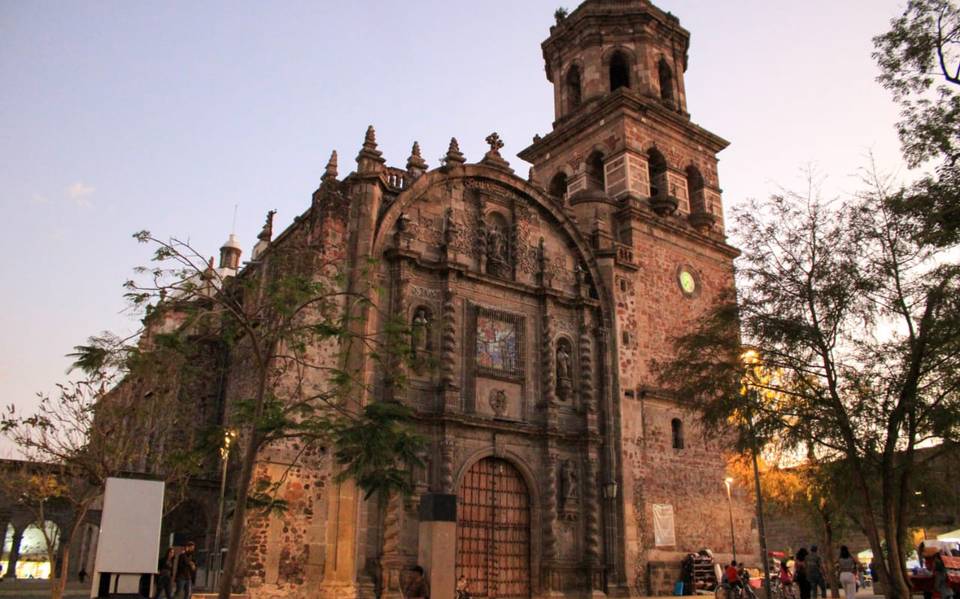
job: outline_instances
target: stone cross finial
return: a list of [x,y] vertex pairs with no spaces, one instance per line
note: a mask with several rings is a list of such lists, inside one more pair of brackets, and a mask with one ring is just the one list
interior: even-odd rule
[[329,160],[326,166],[324,175],[323,176],[323,180],[337,179],[338,173],[338,158],[337,151],[333,150]]
[[489,135],[485,140],[491,147],[480,162],[483,164],[504,170],[512,173],[509,163],[500,155],[499,150],[505,146],[498,133],[494,132]]
[[499,150],[503,148],[504,144],[500,137],[498,133],[494,132],[485,138],[486,143],[490,144],[490,151],[493,153],[499,153]]
[[452,165],[464,164],[466,160],[464,156],[460,151],[458,142],[456,138],[452,136],[447,153],[444,159],[445,164],[449,166]]

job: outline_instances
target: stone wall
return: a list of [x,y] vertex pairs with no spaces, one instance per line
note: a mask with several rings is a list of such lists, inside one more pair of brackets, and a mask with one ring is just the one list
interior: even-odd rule
[[291,458],[298,454],[299,446],[292,444],[283,451],[271,450],[269,460],[262,459],[255,470],[254,481],[264,487],[279,482],[274,496],[283,502],[282,509],[268,511],[253,508],[248,514],[243,548],[245,557],[243,574],[244,588],[252,597],[267,599],[280,598],[301,599],[312,595],[322,581],[325,555],[326,521],[326,498],[330,476],[330,460],[327,452],[313,451],[306,455],[301,455],[294,465]]

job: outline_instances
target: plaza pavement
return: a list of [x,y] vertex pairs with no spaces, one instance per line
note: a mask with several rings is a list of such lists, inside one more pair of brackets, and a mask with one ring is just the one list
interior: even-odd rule
[[[50,594],[47,580],[3,580],[0,584],[0,598],[9,599],[35,599],[48,598]],[[81,584],[77,581],[73,581],[67,584],[67,589],[64,599],[88,599],[90,591],[89,582]],[[883,599],[882,596],[874,595],[871,589],[863,588],[857,595],[857,599]],[[197,591],[194,595],[194,599],[203,599],[211,596]],[[667,595],[666,597],[655,597],[649,599],[678,599]],[[712,599],[712,594],[695,596],[707,599]]]

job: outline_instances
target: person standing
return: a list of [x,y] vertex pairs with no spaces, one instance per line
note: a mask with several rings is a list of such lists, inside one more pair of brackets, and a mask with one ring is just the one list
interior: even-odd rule
[[156,586],[153,599],[159,599],[162,591],[166,599],[172,599],[172,577],[175,558],[175,550],[171,547],[166,552],[164,556],[160,558],[157,569]]
[[934,555],[933,561],[934,589],[939,594],[941,599],[953,599],[954,593],[949,583],[947,569],[943,559],[943,555],[948,554],[946,548]]
[[175,573],[175,580],[176,586],[175,597],[179,597],[179,599],[191,599],[193,584],[195,580],[197,566],[194,560],[195,543],[191,541],[186,544],[184,551],[177,558]]
[[430,599],[430,589],[429,584],[424,575],[424,570],[421,566],[417,565],[411,568],[411,574],[403,593],[405,599]]
[[840,556],[838,562],[838,569],[840,578],[840,582],[844,590],[845,595],[845,599],[854,599],[856,594],[857,580],[857,573],[859,569],[859,563],[851,554],[847,546],[843,545],[840,548]]
[[815,599],[819,588],[821,591],[822,599],[826,599],[827,592],[824,574],[822,558],[819,554],[817,545],[812,545],[810,549],[810,553],[807,558],[807,562],[808,576],[812,591],[813,596]]
[[810,591],[811,587],[809,577],[806,560],[808,555],[807,548],[800,548],[795,556],[794,573],[794,579],[799,588],[800,595],[800,599],[811,599]]
[[455,599],[472,599],[469,591],[469,584],[468,580],[465,575],[466,574],[461,574],[457,581],[455,589]]

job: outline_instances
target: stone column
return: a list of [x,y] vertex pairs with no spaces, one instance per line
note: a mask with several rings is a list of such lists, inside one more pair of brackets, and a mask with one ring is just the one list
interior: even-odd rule
[[25,527],[21,525],[19,527],[15,525],[7,567],[5,578],[16,579],[16,568],[20,553],[20,547],[25,529]]
[[383,542],[381,562],[381,596],[385,599],[396,599],[402,597],[400,572],[403,566],[403,560],[400,550],[399,542],[402,524],[402,497],[397,493],[392,493],[386,503],[385,508],[383,530]]
[[459,387],[456,378],[457,325],[456,318],[456,308],[454,295],[450,287],[449,272],[443,295],[441,309],[441,333],[440,354],[441,380],[444,398],[445,411],[450,411],[459,407]]
[[542,564],[542,589],[544,594],[549,595],[562,594],[555,569],[558,554],[557,549],[556,529],[558,520],[558,506],[557,502],[558,492],[557,473],[560,462],[559,456],[548,445],[545,463],[545,480],[546,486],[543,503]]
[[588,446],[586,464],[586,484],[584,488],[585,544],[585,554],[587,566],[587,577],[592,596],[597,597],[605,596],[602,564],[600,558],[599,503],[597,490],[600,484],[598,473],[598,459],[592,454],[592,449]]
[[359,494],[355,484],[351,479],[330,486],[328,498],[326,555],[324,561],[323,587],[320,596],[339,599],[346,597],[355,597],[357,593],[356,565],[357,549]]

